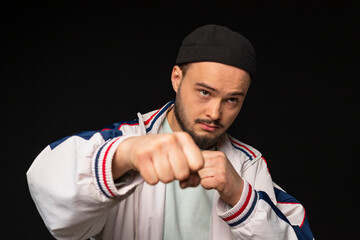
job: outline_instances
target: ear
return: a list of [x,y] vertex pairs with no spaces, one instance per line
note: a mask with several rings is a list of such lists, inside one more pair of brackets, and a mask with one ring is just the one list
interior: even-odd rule
[[178,67],[180,66],[175,65],[173,68],[171,76],[172,85],[175,92],[177,92],[181,82],[183,76],[182,74],[182,70]]

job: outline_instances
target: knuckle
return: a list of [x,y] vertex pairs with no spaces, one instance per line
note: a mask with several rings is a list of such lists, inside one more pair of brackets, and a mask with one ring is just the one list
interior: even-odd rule
[[217,151],[216,153],[216,157],[218,158],[225,159],[226,157],[225,153],[221,151]]
[[173,135],[175,134],[165,134],[161,136],[162,137],[157,140],[159,141],[156,141],[155,145],[157,150],[160,150],[164,148],[165,146],[172,145],[176,144],[177,141],[175,136]]
[[225,170],[226,171],[225,169],[227,168],[227,166],[226,162],[222,161],[220,164],[221,169],[225,172],[222,174],[226,174]]
[[169,183],[173,181],[173,179],[171,178],[166,177],[166,178],[161,179],[161,182],[165,183]]
[[163,147],[163,143],[162,141],[157,139],[158,140],[150,142],[149,146],[149,150],[147,151],[152,152],[157,151],[161,151],[162,147]]
[[204,189],[209,190],[213,188],[213,187],[209,181],[208,179],[201,179],[200,182],[201,185]]
[[164,144],[159,143],[161,144],[156,144],[153,146],[152,153],[161,152],[162,152],[164,146],[162,145]]
[[224,175],[222,175],[218,177],[218,181],[220,186],[222,186],[226,185],[227,181],[226,176]]
[[177,174],[177,179],[181,181],[188,179],[190,175],[190,172],[188,171],[183,171]]
[[143,160],[145,155],[146,155],[146,152],[144,151],[138,151],[134,153],[134,158],[138,161],[142,161]]
[[226,156],[225,156],[221,154],[218,155],[218,156],[214,158],[214,161],[218,164],[223,167],[226,167],[227,162],[226,160]]
[[168,173],[162,175],[160,179],[161,182],[166,183],[172,182],[174,179],[174,178],[173,174],[172,174],[168,172]]
[[177,132],[176,134],[180,137],[188,141],[192,139],[189,133],[183,131],[181,132]]
[[173,134],[167,134],[166,136],[165,134],[164,142],[168,144],[175,144],[177,141],[176,136]]
[[231,177],[231,175],[230,177],[231,172],[229,172],[224,168],[222,168],[219,173],[219,177],[220,176],[225,178],[225,180]]
[[204,164],[202,163],[204,162],[197,161],[195,162],[194,162],[190,164],[189,163],[191,170],[196,171],[197,171],[202,168]]
[[182,132],[182,133],[184,137],[185,138],[190,139],[188,140],[192,139],[192,138],[189,133],[185,132]]
[[158,183],[159,181],[159,180],[155,178],[151,178],[149,179],[145,179],[146,182],[150,185],[154,185]]

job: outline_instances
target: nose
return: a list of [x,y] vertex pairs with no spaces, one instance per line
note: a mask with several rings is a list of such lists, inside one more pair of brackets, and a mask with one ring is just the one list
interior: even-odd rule
[[222,110],[221,112],[222,103],[221,105],[221,100],[217,100],[213,99],[215,100],[209,102],[208,110],[207,112],[207,116],[212,120],[220,120],[221,118]]

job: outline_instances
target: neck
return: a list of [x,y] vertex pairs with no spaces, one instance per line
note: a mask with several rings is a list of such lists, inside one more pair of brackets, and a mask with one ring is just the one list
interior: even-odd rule
[[181,127],[179,125],[174,113],[174,107],[172,107],[172,109],[168,111],[167,116],[166,115],[167,119],[167,120],[169,124],[169,125],[173,132],[178,131],[182,131]]

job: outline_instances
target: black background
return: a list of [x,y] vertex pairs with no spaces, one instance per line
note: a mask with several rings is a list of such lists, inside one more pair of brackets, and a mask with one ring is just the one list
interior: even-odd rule
[[52,239],[37,211],[28,191],[25,174],[37,154],[48,144],[62,137],[86,130],[95,130],[117,121],[135,119],[137,112],[146,112],[160,107],[175,96],[170,83],[170,75],[181,41],[189,32],[202,25],[210,23],[224,25],[245,35],[256,47],[258,59],[258,76],[252,85],[243,109],[229,133],[260,150],[266,159],[274,181],[299,200],[305,207],[316,239],[353,239],[357,236],[359,183],[359,116],[359,11],[354,2],[340,1],[335,3],[312,1],[257,2],[253,1],[156,2],[127,4],[119,2],[93,3],[87,2],[38,2],[30,1],[26,3],[14,2],[2,6],[2,102],[3,142],[5,142],[2,172],[3,218],[5,225],[5,235],[12,239]]

